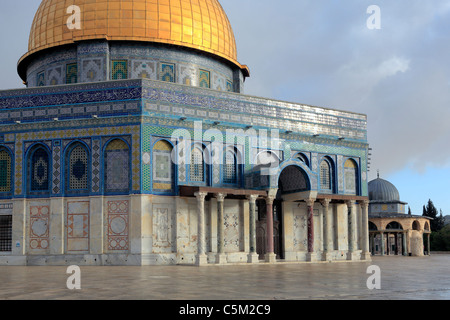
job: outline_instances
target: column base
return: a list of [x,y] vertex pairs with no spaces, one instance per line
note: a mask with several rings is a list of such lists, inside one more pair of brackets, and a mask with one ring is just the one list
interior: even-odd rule
[[356,260],[356,253],[354,252],[347,252],[347,259],[348,261],[352,261]]
[[216,264],[226,264],[227,262],[227,255],[225,254],[217,254],[216,257]]
[[208,264],[208,262],[207,255],[205,254],[201,255],[197,255],[196,258],[196,266],[203,266]]
[[325,261],[331,261],[333,260],[333,256],[331,252],[323,252],[322,256],[322,260]]
[[276,254],[274,253],[266,253],[265,256],[265,261],[269,263],[276,263]]
[[256,253],[249,253],[248,256],[248,263],[254,263],[252,264],[259,263],[259,255]]
[[314,262],[317,261],[317,254],[313,252],[308,252],[306,255],[306,261],[310,262]]
[[361,255],[361,260],[370,261],[372,261],[371,254],[370,252],[362,252]]

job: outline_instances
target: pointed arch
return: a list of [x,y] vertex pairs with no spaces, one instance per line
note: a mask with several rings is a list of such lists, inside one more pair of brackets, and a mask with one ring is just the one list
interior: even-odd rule
[[298,153],[296,153],[293,157],[294,160],[297,160],[303,163],[308,167],[309,167],[309,160],[308,158],[304,153],[300,152]]
[[279,176],[278,183],[278,188],[281,194],[286,194],[306,191],[311,189],[311,184],[309,178],[307,174],[300,166],[295,165],[291,165],[284,168],[281,172]]

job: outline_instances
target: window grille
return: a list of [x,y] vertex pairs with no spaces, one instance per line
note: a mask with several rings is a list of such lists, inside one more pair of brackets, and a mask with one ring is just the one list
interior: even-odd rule
[[327,190],[331,189],[331,183],[330,166],[328,162],[324,160],[324,161],[321,162],[320,169],[320,177],[321,189]]
[[203,182],[205,177],[204,172],[204,163],[203,154],[201,150],[197,148],[194,148],[191,153],[190,174],[190,180],[194,182]]
[[228,183],[233,184],[237,182],[237,170],[236,157],[235,153],[231,151],[227,151],[226,153],[224,167],[223,169],[224,183]]
[[71,151],[69,159],[69,189],[74,190],[84,190],[88,189],[88,156],[86,150],[81,146],[77,146]]
[[5,216],[0,215],[0,252],[7,252],[12,251],[12,216],[10,215],[3,215]]
[[11,162],[11,158],[9,154],[6,150],[1,150],[0,153],[0,192],[8,192],[12,191],[11,176],[11,168],[12,164]]

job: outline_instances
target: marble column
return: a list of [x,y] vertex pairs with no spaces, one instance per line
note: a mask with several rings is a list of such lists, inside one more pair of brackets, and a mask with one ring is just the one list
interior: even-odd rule
[[196,259],[196,265],[199,266],[206,265],[207,263],[206,247],[205,226],[205,211],[204,207],[205,203],[205,198],[208,193],[202,192],[198,192],[194,194],[197,199],[198,215],[198,238],[197,236],[198,247]]
[[266,208],[267,206],[266,215],[266,251],[265,258],[266,262],[268,262],[272,263],[276,262],[276,256],[274,252],[274,248],[273,225],[273,202],[275,198],[276,197],[270,196],[269,195],[266,199]]
[[247,198],[249,202],[249,223],[250,221],[249,225],[250,251],[248,257],[248,262],[251,263],[258,263],[259,261],[259,256],[256,251],[256,201],[258,197],[258,195],[248,195]]
[[403,232],[402,235],[402,252],[403,256],[407,256],[407,237],[405,232]]
[[427,250],[427,255],[429,255],[430,257],[431,253],[431,249],[430,238],[430,233],[428,233],[427,236],[427,248],[428,252]]
[[385,254],[385,245],[384,232],[382,232],[380,233],[381,237],[381,255],[384,256]]
[[317,256],[315,252],[314,251],[315,244],[314,231],[314,207],[315,199],[308,199],[306,200],[307,208],[307,220],[308,242],[308,246],[307,261],[315,261],[317,260]]
[[348,241],[348,245],[347,260],[354,260],[355,258],[355,251],[357,250],[356,239],[356,216],[355,211],[353,207],[354,202],[352,201],[346,201],[346,203],[348,210],[348,224],[349,232],[348,237],[349,237]]
[[332,240],[332,225],[331,220],[329,217],[329,205],[331,201],[330,199],[324,199],[320,201],[323,207],[323,218],[324,230],[325,230],[324,234],[324,238],[323,242],[324,248],[323,260],[327,261],[332,260],[333,243]]
[[369,201],[365,200],[361,202],[360,201],[361,213],[362,217],[361,244],[361,260],[371,260],[370,248],[369,241],[369,226],[368,211]]
[[215,195],[217,202],[217,247],[218,253],[216,259],[216,263],[221,264],[225,264],[227,261],[226,255],[224,249],[224,199],[225,201],[226,194],[219,193]]

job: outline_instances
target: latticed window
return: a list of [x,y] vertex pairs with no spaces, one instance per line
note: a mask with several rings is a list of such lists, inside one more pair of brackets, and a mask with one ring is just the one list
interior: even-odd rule
[[346,193],[355,194],[356,194],[357,190],[357,166],[355,162],[351,159],[350,159],[345,162],[344,169],[345,189]]
[[0,215],[0,252],[7,252],[12,250],[12,216],[10,215]]
[[322,190],[330,190],[331,188],[331,175],[330,164],[325,160],[324,159],[321,163],[320,168],[320,186]]
[[204,161],[203,156],[203,151],[198,148],[193,148],[191,153],[190,172],[190,180],[194,182],[203,182],[205,179]]
[[86,150],[83,146],[79,145],[71,150],[69,157],[69,169],[68,186],[70,190],[88,190],[88,154]]
[[223,182],[233,184],[237,183],[237,164],[236,157],[235,153],[231,151],[227,151],[225,155],[223,170]]
[[12,190],[11,174],[12,168],[11,169],[12,163],[12,162],[10,154],[5,150],[0,150],[0,192],[11,192]]
[[108,144],[105,151],[105,192],[128,192],[130,184],[130,155],[128,145],[123,141],[119,139],[115,139]]
[[172,150],[173,148],[171,144],[164,140],[160,140],[154,145],[153,152],[153,190],[161,192],[171,192],[173,189],[173,181],[174,183],[173,174],[174,174],[173,165],[171,158]]
[[50,172],[49,159],[49,155],[45,149],[39,146],[33,153],[31,157],[31,168],[30,172],[31,180],[30,191],[48,191],[50,186],[49,182]]

